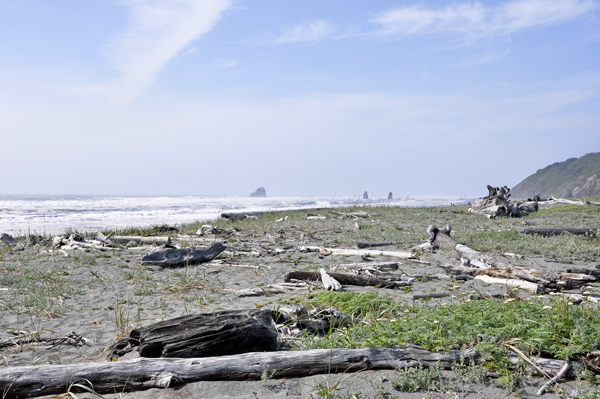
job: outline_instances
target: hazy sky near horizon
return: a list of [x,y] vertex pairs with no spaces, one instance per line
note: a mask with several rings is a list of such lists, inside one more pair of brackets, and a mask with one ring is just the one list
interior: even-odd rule
[[397,0],[97,0],[19,0],[0,3],[0,194],[246,195],[263,185],[269,195],[358,195],[366,190],[375,195],[486,195],[486,184],[511,187],[546,165],[600,150],[600,0],[425,1]]

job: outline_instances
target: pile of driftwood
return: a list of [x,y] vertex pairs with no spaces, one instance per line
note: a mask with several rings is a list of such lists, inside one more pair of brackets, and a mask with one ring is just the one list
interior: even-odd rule
[[[480,252],[459,243],[450,236],[451,225],[441,230],[434,226],[430,226],[427,231],[430,237],[429,242],[413,248],[417,250],[424,250],[438,248],[445,248],[454,249],[461,258],[461,265],[439,265],[448,272],[457,275],[468,275],[487,283],[495,283],[518,288],[535,293],[544,293],[548,291],[559,291],[579,288],[586,284],[597,281],[597,273],[591,270],[583,273],[575,272],[544,271],[514,266],[497,260],[489,255]],[[590,300],[597,301],[595,297],[589,297]]]
[[469,210],[470,213],[487,216],[488,218],[492,218],[505,216],[510,217],[522,217],[534,212],[537,212],[540,207],[547,207],[560,204],[573,205],[588,205],[593,204],[589,201],[579,201],[555,198],[556,197],[543,198],[537,195],[527,199],[526,201],[509,201],[511,195],[510,190],[507,186],[501,187],[495,187],[487,185],[488,195],[473,202],[472,206]]

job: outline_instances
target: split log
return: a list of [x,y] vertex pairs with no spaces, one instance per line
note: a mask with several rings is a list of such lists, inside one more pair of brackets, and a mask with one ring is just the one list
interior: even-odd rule
[[[260,379],[266,367],[273,372],[273,378],[295,377],[318,374],[381,369],[390,369],[429,366],[439,363],[446,369],[450,369],[454,363],[461,361],[460,351],[454,350],[449,353],[432,353],[418,346],[408,344],[401,348],[321,349],[306,351],[264,352],[248,353],[239,355],[193,359],[154,359],[142,358],[115,362],[9,367],[0,369],[0,387],[6,399],[26,398],[65,393],[70,386],[73,393],[86,392],[83,388],[71,385],[75,383],[90,386],[97,394],[138,391],[154,388],[166,388],[196,381]],[[473,350],[468,350],[461,355],[466,358],[475,358],[476,354]]]
[[537,235],[545,237],[555,236],[560,235],[564,233],[570,233],[576,235],[584,235],[590,237],[596,237],[598,232],[600,228],[530,228],[523,231],[523,233],[533,235]]
[[[374,286],[384,288],[393,288],[399,286],[403,286],[410,285],[410,283],[399,281],[398,282],[372,277],[368,277],[342,273],[336,273],[330,272],[329,275],[343,285],[368,286]],[[318,272],[292,271],[285,275],[284,280],[288,282],[295,280],[321,281],[321,276]]]
[[173,248],[165,248],[157,250],[143,257],[142,258],[142,265],[157,265],[165,267],[174,267],[198,264],[204,262],[212,261],[217,256],[225,250],[226,246],[219,242],[213,244],[207,248],[198,248],[193,246],[188,248],[177,249]]
[[174,357],[185,358],[230,355],[258,351],[273,351],[277,349],[277,333],[274,328],[270,310],[231,310],[207,314],[197,314],[187,315],[167,320],[144,327],[131,330],[128,337],[122,339],[116,344],[120,349],[116,351],[109,350],[109,358],[123,355],[127,350],[122,346],[127,342],[131,348],[138,347],[139,356],[152,358],[161,357]]

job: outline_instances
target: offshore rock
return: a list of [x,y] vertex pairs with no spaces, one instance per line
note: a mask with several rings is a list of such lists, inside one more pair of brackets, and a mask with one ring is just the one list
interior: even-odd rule
[[368,193],[366,190],[363,194],[363,199],[369,199],[368,194]]
[[264,187],[260,187],[250,194],[250,197],[266,197],[266,191]]

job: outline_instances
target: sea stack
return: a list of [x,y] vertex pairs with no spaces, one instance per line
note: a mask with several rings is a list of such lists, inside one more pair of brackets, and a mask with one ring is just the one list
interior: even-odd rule
[[369,199],[368,194],[368,193],[366,190],[363,194],[363,199]]
[[393,198],[393,195],[391,191],[388,195],[387,199],[390,200],[394,199]]
[[266,191],[264,187],[260,187],[250,194],[250,197],[266,197]]

